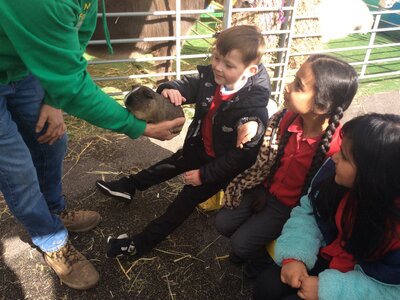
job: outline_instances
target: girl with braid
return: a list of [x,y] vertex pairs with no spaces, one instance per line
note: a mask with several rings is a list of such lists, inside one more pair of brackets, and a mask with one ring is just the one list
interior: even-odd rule
[[350,105],[358,87],[357,73],[348,63],[328,55],[312,55],[299,69],[293,82],[287,85],[284,92],[284,110],[275,114],[269,121],[262,146],[254,165],[234,178],[225,191],[224,206],[216,216],[216,227],[220,234],[230,238],[232,249],[229,259],[234,264],[246,263],[245,275],[250,278],[254,278],[272,262],[266,250],[266,244],[274,240],[280,235],[283,225],[289,217],[292,208],[298,205],[300,197],[306,193],[311,180],[326,158],[331,156],[340,149],[341,139],[339,133],[342,126],[340,122],[344,112]]
[[400,115],[374,113],[354,118],[345,124],[340,132],[343,138],[341,150],[325,162],[313,179],[308,194],[301,198],[300,205],[294,208],[276,243],[274,259],[278,265],[274,264],[269,267],[257,278],[253,291],[253,300],[264,299],[294,300],[299,299],[315,300],[334,299],[360,300],[369,299],[400,299],[400,119]]

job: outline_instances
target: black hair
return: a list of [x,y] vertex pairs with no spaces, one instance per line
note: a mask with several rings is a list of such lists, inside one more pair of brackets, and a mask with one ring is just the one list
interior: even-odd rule
[[[315,92],[314,105],[317,110],[324,111],[329,120],[329,124],[323,135],[312,160],[311,165],[305,178],[302,190],[300,196],[306,194],[311,181],[325,159],[330,147],[330,143],[336,130],[343,116],[343,112],[349,107],[358,89],[358,79],[357,72],[348,63],[329,55],[317,54],[309,57],[305,63],[310,63],[315,79]],[[287,129],[282,136],[275,161],[270,170],[267,181],[270,185],[280,164],[286,146],[291,134]]]
[[311,192],[310,197],[314,210],[324,222],[324,226],[331,229],[335,227],[335,216],[337,208],[345,193],[349,191],[349,197],[344,208],[341,223],[346,250],[354,256],[358,262],[365,262],[377,259],[383,254],[396,233],[396,227],[400,222],[400,132],[400,116],[391,114],[379,114],[373,113],[355,118],[344,125],[341,133],[344,139],[349,143],[351,156],[357,169],[354,185],[349,189],[339,185],[334,180],[334,176],[317,187],[318,194]]
[[[352,156],[357,169],[357,173],[354,184],[351,190],[351,200],[346,203],[342,220],[343,231],[346,244],[345,248],[359,260],[367,260],[382,253],[387,247],[396,231],[395,227],[400,221],[400,172],[400,116],[392,114],[378,114],[374,113],[355,118],[344,125],[342,131],[343,137],[350,142]],[[352,220],[352,226],[345,226],[344,220]]]

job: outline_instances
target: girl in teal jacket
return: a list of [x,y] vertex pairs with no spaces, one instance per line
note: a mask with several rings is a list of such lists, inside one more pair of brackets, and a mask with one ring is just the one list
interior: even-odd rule
[[313,180],[308,195],[302,197],[300,206],[294,208],[277,242],[275,250],[275,261],[281,268],[275,264],[263,272],[257,280],[253,293],[253,299],[320,299],[324,300],[335,299],[400,299],[400,115],[369,114],[355,118],[344,125],[342,130],[343,140],[341,150],[323,165]]

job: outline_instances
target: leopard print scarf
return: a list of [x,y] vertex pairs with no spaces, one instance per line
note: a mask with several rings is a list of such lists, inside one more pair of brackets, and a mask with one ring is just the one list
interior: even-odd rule
[[262,183],[268,175],[269,171],[275,160],[276,154],[277,154],[281,135],[279,125],[287,110],[283,110],[276,113],[270,118],[267,124],[267,128],[263,139],[263,143],[260,148],[256,162],[249,168],[235,177],[226,188],[222,202],[225,207],[232,209],[236,207],[240,204],[244,190],[252,188]]

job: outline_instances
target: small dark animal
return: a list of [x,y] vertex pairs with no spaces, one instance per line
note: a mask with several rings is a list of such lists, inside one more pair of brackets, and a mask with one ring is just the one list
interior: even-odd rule
[[[170,100],[157,93],[150,88],[149,87],[137,85],[138,86],[133,86],[131,91],[127,94],[124,101],[127,109],[139,119],[144,120],[149,123],[158,123],[162,121],[174,119],[180,117],[184,117],[184,113],[181,106],[176,106],[170,102]],[[179,126],[170,131],[173,133],[179,133],[183,126]]]

